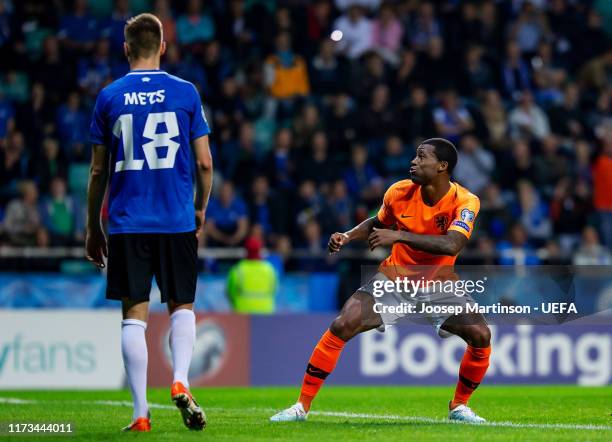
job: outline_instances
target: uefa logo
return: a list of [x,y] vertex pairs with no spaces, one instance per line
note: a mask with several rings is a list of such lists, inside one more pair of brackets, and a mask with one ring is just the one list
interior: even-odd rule
[[[222,365],[227,348],[227,340],[223,328],[212,320],[208,319],[196,323],[196,338],[194,346],[194,351],[189,372],[189,378],[195,380],[204,376],[211,376],[216,374]],[[169,341],[170,331],[164,335],[164,351],[168,364],[172,367],[172,357],[169,345]]]

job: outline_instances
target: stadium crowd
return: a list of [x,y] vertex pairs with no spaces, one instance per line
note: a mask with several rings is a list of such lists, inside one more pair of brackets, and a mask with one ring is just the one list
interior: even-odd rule
[[552,262],[565,256],[580,264],[612,264],[612,3],[604,1],[540,0],[487,1],[271,0],[115,0],[0,0],[0,244],[19,246],[82,245],[90,145],[88,141],[90,117],[98,90],[128,71],[122,47],[124,22],[137,12],[152,11],[162,20],[168,46],[161,69],[193,82],[200,90],[210,126],[216,177],[206,219],[205,245],[213,247],[238,247],[251,235],[283,255],[294,249],[323,253],[330,233],[343,230],[376,213],[387,185],[405,178],[419,140],[439,135],[455,142],[460,153],[453,178],[481,198],[481,211],[471,248],[504,264]]

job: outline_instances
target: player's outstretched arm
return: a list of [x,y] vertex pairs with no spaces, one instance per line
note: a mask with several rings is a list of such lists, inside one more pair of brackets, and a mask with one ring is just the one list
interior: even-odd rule
[[337,232],[331,235],[328,245],[329,253],[331,254],[336,253],[346,244],[355,240],[362,241],[366,241],[374,228],[381,228],[385,226],[380,221],[377,216],[374,216],[365,220],[354,228],[346,232],[342,233]]
[[469,239],[464,235],[455,231],[450,231],[445,235],[429,235],[417,234],[405,231],[395,231],[375,228],[368,239],[371,251],[380,246],[389,246],[396,242],[402,242],[414,249],[436,255],[442,255],[455,256],[460,252]]
[[208,136],[206,135],[192,141],[196,166],[196,189],[194,202],[196,213],[196,231],[198,236],[202,226],[205,212],[207,207],[212,186],[213,174],[213,167],[212,156],[210,150]]
[[103,256],[107,257],[107,246],[105,237],[101,225],[100,214],[103,201],[106,190],[109,172],[108,155],[106,146],[94,144],[93,149],[88,186],[86,240],[86,254],[87,259],[95,264],[99,267],[104,267]]

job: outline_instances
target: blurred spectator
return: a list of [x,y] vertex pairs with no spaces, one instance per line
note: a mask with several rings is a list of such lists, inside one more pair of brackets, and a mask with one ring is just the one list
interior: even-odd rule
[[525,90],[519,95],[518,104],[509,114],[510,131],[513,138],[520,138],[524,137],[542,139],[550,134],[550,129],[548,119],[545,113],[534,103],[532,94],[529,90]]
[[218,197],[211,197],[207,210],[205,227],[208,237],[208,245],[212,247],[229,246],[236,246],[240,245],[248,232],[248,213],[247,208],[242,198],[236,195],[233,184],[229,181],[225,181],[221,186]]
[[309,39],[313,42],[322,42],[331,35],[332,28],[332,16],[333,8],[331,0],[317,0],[310,3],[307,8],[307,31]]
[[513,208],[513,214],[519,221],[524,228],[530,240],[532,240],[542,245],[546,239],[550,238],[552,232],[552,228],[549,215],[549,209],[547,205],[541,198],[538,192],[530,182],[526,181],[519,181],[517,184],[517,200]]
[[461,3],[459,15],[457,16],[458,20],[451,20],[450,27],[446,32],[448,35],[449,45],[449,49],[454,52],[459,52],[465,47],[469,46],[480,39],[481,31],[481,22],[478,16],[478,7],[474,2],[469,1]]
[[220,44],[216,41],[212,41],[205,46],[204,51],[204,56],[202,62],[202,66],[206,75],[206,85],[200,85],[207,99],[207,103],[214,109],[218,105],[222,104],[220,99],[221,85],[223,81],[231,72],[231,65],[227,60],[222,57]]
[[517,223],[512,226],[509,233],[509,239],[499,242],[497,246],[497,249],[500,254],[499,261],[499,265],[536,265],[540,263],[540,260],[537,255],[535,249],[529,244],[527,233],[525,229],[521,224]]
[[264,166],[271,185],[276,189],[280,191],[292,190],[295,184],[293,176],[296,169],[295,162],[295,155],[292,151],[293,143],[293,136],[291,130],[287,128],[282,128],[276,133],[274,149],[264,161]]
[[20,191],[21,197],[13,200],[8,203],[3,223],[3,230],[7,237],[10,244],[16,246],[33,246],[37,245],[43,247],[48,245],[48,237],[41,223],[40,215],[38,211],[38,191],[34,182],[30,181],[23,181],[20,185]]
[[480,198],[481,202],[481,207],[479,217],[479,228],[476,232],[488,233],[495,239],[499,239],[503,238],[513,220],[512,216],[505,201],[498,185],[494,183],[491,183],[482,190]]
[[238,84],[235,77],[229,76],[222,80],[221,88],[220,101],[213,111],[214,124],[217,134],[217,139],[224,142],[229,141],[235,134],[236,129],[240,126],[244,119],[246,109],[239,90]]
[[509,41],[506,46],[506,56],[502,66],[502,88],[504,95],[507,99],[517,99],[521,94],[521,92],[531,88],[531,75],[527,63],[523,60],[520,47],[515,41]]
[[587,226],[583,229],[582,236],[582,241],[578,249],[573,258],[573,265],[612,265],[612,255],[608,249],[600,244],[597,230],[591,226]]
[[353,204],[347,190],[346,183],[342,180],[338,180],[334,182],[325,204],[323,220],[326,232],[345,231],[349,230],[354,225],[352,217],[353,208]]
[[339,39],[336,46],[337,50],[351,60],[357,59],[372,46],[372,24],[370,19],[365,16],[362,8],[357,5],[351,5],[345,14],[341,15],[334,23],[333,28],[342,33],[337,36]]
[[261,255],[262,241],[261,237],[251,236],[245,240],[246,259],[242,259],[229,270],[227,284],[227,292],[235,313],[266,314],[273,313],[275,308],[275,295],[278,284],[278,278],[273,266],[268,262],[262,259]]
[[99,39],[96,43],[93,55],[92,57],[82,59],[79,63],[78,68],[78,84],[81,89],[93,99],[102,87],[112,80],[110,61],[110,48],[108,39]]
[[284,196],[279,194],[270,188],[267,177],[261,175],[253,178],[250,197],[248,200],[249,218],[252,224],[261,226],[262,231],[266,235],[287,234],[289,229],[290,215]]
[[566,157],[560,153],[559,143],[558,138],[554,135],[548,135],[542,140],[541,147],[541,153],[536,157],[534,162],[536,183],[542,195],[548,199],[552,196],[554,188],[558,181],[564,177],[569,175],[570,171],[569,165]]
[[578,74],[579,85],[588,90],[600,90],[609,85],[609,73],[612,68],[612,48],[609,51],[591,60],[585,64]]
[[293,111],[293,99],[297,97],[308,95],[310,88],[307,67],[303,58],[292,51],[290,34],[287,32],[282,32],[277,36],[275,45],[276,51],[266,59],[265,70],[266,85],[272,97],[281,100],[281,105],[287,106],[286,112],[288,114]]
[[527,1],[522,3],[520,12],[515,23],[512,26],[510,32],[510,38],[516,41],[521,51],[528,54],[535,52],[540,41],[547,37],[549,33],[547,19],[541,10],[535,7],[533,3]]
[[423,81],[428,93],[433,94],[453,86],[453,77],[454,67],[449,62],[449,58],[445,52],[443,39],[439,37],[435,37],[430,40],[426,52],[421,55],[419,59],[420,68],[427,74],[423,77]]
[[531,61],[533,71],[533,79],[536,90],[536,100],[542,107],[548,107],[561,101],[563,98],[562,86],[567,79],[567,73],[563,64],[554,58],[552,44],[548,42],[542,42],[538,47],[538,51]]
[[403,99],[407,99],[412,90],[419,85],[424,83],[424,73],[417,63],[417,56],[415,51],[406,49],[402,51],[396,77],[396,85],[395,89],[402,95]]
[[346,80],[348,75],[347,68],[343,57],[336,55],[334,48],[335,43],[331,40],[326,38],[322,40],[317,54],[312,60],[310,68],[310,80],[313,89],[323,96],[333,95],[347,89]]
[[182,57],[180,49],[178,45],[174,43],[168,43],[162,66],[163,70],[173,75],[179,76],[181,78],[193,82],[196,86],[205,91],[209,89],[208,87],[206,73],[200,64],[195,62],[192,57]]
[[311,146],[300,162],[300,180],[311,180],[318,186],[326,186],[338,178],[338,167],[335,160],[329,150],[328,141],[324,131],[316,131],[311,139]]
[[461,139],[460,148],[458,155],[458,161],[453,173],[456,180],[474,194],[480,195],[483,190],[490,182],[492,173],[495,167],[495,159],[493,155],[484,148],[476,137],[468,134]]
[[97,19],[88,13],[88,4],[87,0],[75,0],[74,3],[73,13],[63,16],[61,20],[58,36],[64,46],[71,51],[77,51],[81,53],[87,52],[92,50],[95,42],[99,36],[99,29]]
[[536,179],[534,165],[529,144],[525,139],[519,139],[514,142],[511,153],[503,162],[504,167],[501,171],[501,183],[503,188],[507,189],[514,188],[517,182],[521,180],[529,180],[532,182]]
[[391,64],[396,65],[398,61],[398,54],[401,46],[401,42],[403,34],[403,29],[400,21],[397,17],[393,6],[389,3],[384,3],[379,10],[377,18],[372,23],[372,46],[377,49],[383,58]]
[[304,224],[302,232],[303,237],[303,241],[300,248],[307,250],[311,254],[315,256],[319,255],[325,252],[327,248],[327,238],[323,237],[320,224],[315,219],[311,219]]
[[323,200],[314,182],[309,180],[304,180],[299,186],[297,194],[297,199],[294,204],[294,214],[293,218],[297,223],[299,227],[303,227],[308,221],[317,219],[320,215],[323,209]]
[[568,83],[564,88],[563,99],[562,103],[555,106],[550,109],[549,114],[551,130],[556,134],[566,138],[577,138],[585,135],[585,128],[583,115],[579,106],[580,92],[576,84],[572,83]]
[[293,125],[295,136],[295,148],[303,152],[305,149],[309,149],[312,138],[316,133],[322,131],[323,127],[318,108],[313,104],[307,104],[303,107],[301,112],[295,120]]
[[439,23],[434,14],[434,5],[430,2],[422,2],[419,6],[417,14],[413,24],[410,27],[410,40],[414,48],[420,51],[426,50],[430,45],[432,39],[441,37],[441,28]]
[[366,147],[361,144],[356,144],[352,146],[351,165],[344,173],[344,180],[350,194],[359,196],[361,200],[366,201],[375,200],[384,189],[382,189],[382,180],[373,166],[368,161],[368,152]]
[[426,91],[423,87],[415,86],[411,90],[409,99],[401,113],[401,119],[402,123],[400,127],[401,133],[404,140],[417,145],[416,139],[422,140],[429,137],[434,132],[435,128],[432,110],[429,105]]
[[331,113],[326,122],[326,127],[330,137],[330,142],[333,147],[345,157],[348,158],[349,147],[351,142],[355,139],[357,133],[356,129],[357,127],[356,116],[352,105],[351,98],[345,94],[339,94],[332,99],[331,109]]
[[24,132],[28,145],[38,147],[45,136],[53,132],[54,128],[54,110],[49,100],[45,89],[42,83],[37,82],[32,85],[30,99],[18,108],[17,115],[18,125]]
[[390,92],[388,87],[384,84],[380,84],[371,91],[370,102],[368,107],[362,111],[361,118],[359,122],[359,131],[362,137],[367,140],[381,145],[385,136],[386,136],[395,129],[395,117],[393,108],[390,105]]
[[504,41],[504,27],[500,19],[500,15],[494,1],[488,0],[481,4],[479,13],[480,24],[479,43],[485,47],[488,55],[491,56],[496,56],[502,52]]
[[603,146],[602,151],[595,160],[592,171],[593,177],[593,204],[598,216],[601,230],[603,243],[608,247],[612,248],[612,150],[612,128],[608,128],[603,135],[602,140]]
[[461,92],[463,96],[477,96],[481,91],[492,89],[495,85],[495,79],[491,70],[488,64],[483,58],[484,52],[484,47],[473,45],[467,49],[465,57],[465,63],[461,85]]
[[15,131],[10,134],[4,149],[0,149],[0,199],[4,199],[16,195],[17,191],[17,185],[18,181],[28,178],[30,173],[27,154],[23,135],[20,131]]
[[[130,9],[130,0],[113,0],[114,5],[111,16],[104,25],[105,29],[104,32],[105,36],[108,40],[109,47],[112,52],[118,54],[123,54],[124,28],[127,21],[133,15]],[[166,40],[166,30],[164,27],[164,40]]]
[[12,104],[9,100],[5,99],[2,93],[0,93],[0,147],[3,145],[8,134],[12,131],[15,126],[15,112],[14,108]]
[[474,123],[471,115],[466,107],[459,103],[455,90],[448,90],[443,95],[441,101],[441,106],[434,109],[433,115],[437,131],[440,136],[446,138],[453,143],[457,143],[462,135],[466,134],[474,128]]
[[41,202],[40,211],[42,223],[49,234],[49,242],[51,246],[68,246],[83,240],[83,234],[81,230],[80,222],[81,214],[76,202],[71,196],[67,195],[66,184],[63,178],[59,177],[52,178],[50,189],[50,195]]
[[71,69],[71,65],[62,58],[60,51],[58,37],[51,35],[44,39],[43,44],[43,52],[41,57],[32,69],[34,78],[39,82],[43,84],[51,102],[56,107],[64,98],[66,93],[74,86],[76,78],[76,73]]
[[[568,28],[567,31],[575,34],[576,48],[572,53],[577,59],[577,64],[581,64],[598,56],[604,53],[610,48],[611,42],[610,36],[605,32],[603,28],[601,15],[595,9],[591,9],[588,13],[586,28],[582,28],[579,33],[572,29]],[[580,27],[578,24],[576,27]]]
[[380,164],[380,168],[387,180],[388,185],[407,178],[411,166],[411,162],[414,157],[414,150],[408,151],[399,136],[395,135],[391,135],[386,139],[385,146],[384,155],[381,156]]
[[215,24],[211,16],[203,11],[201,0],[188,0],[185,14],[180,15],[176,22],[176,34],[179,43],[184,46],[191,46],[192,49],[199,50],[199,45],[213,39],[215,35]]
[[565,177],[558,182],[555,188],[551,203],[550,213],[555,235],[559,238],[559,242],[563,250],[570,253],[574,248],[579,239],[580,232],[587,223],[588,219],[588,215],[592,208],[591,205],[589,188],[584,181],[573,182],[569,177]]
[[172,44],[177,42],[176,30],[176,22],[174,19],[172,11],[169,0],[155,0],[153,12],[155,16],[159,18],[162,24],[163,28],[163,35],[164,39],[168,44]]
[[592,183],[591,163],[592,149],[590,145],[586,140],[581,139],[576,141],[574,146],[575,160],[571,165],[573,167],[572,174],[578,179],[588,184]]
[[88,141],[89,125],[90,116],[81,108],[81,98],[78,92],[74,91],[70,93],[66,102],[58,108],[57,115],[57,131],[61,145],[68,157],[72,158],[75,154],[74,148],[76,144]]
[[50,189],[52,179],[56,177],[67,178],[67,166],[65,161],[60,156],[60,151],[58,141],[52,138],[45,138],[42,143],[42,153],[41,158],[37,160],[34,166],[34,171],[38,181],[39,188],[43,193],[47,193]]
[[493,149],[498,150],[504,150],[509,143],[508,138],[508,124],[506,111],[498,91],[494,90],[490,90],[485,93],[481,103],[481,110],[489,137],[487,145]]
[[255,139],[255,135],[253,125],[247,121],[241,124],[237,141],[232,141],[222,146],[218,155],[220,160],[218,166],[225,178],[229,179],[242,189],[247,189],[252,181],[258,165],[258,157],[261,153],[258,144]]
[[362,57],[363,63],[363,69],[360,69],[354,80],[354,94],[361,103],[365,104],[369,101],[373,89],[378,86],[389,86],[389,79],[386,66],[382,57],[377,53],[373,51],[369,51]]

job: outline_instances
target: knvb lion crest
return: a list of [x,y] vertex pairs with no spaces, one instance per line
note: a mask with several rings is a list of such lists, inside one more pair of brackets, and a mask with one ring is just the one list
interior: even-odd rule
[[450,219],[448,215],[444,214],[439,214],[434,217],[434,222],[436,226],[441,232],[445,232],[447,229]]

